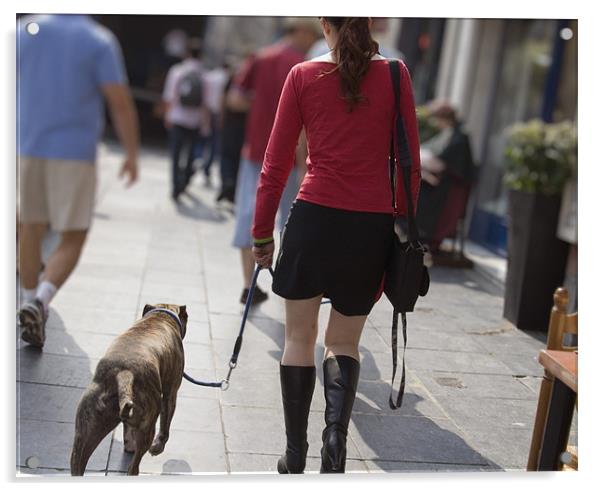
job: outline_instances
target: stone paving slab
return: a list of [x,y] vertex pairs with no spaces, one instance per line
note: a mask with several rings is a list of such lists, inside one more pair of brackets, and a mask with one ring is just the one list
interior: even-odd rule
[[[403,416],[426,417],[435,419],[446,418],[435,400],[432,399],[429,393],[422,385],[418,384],[412,383],[412,377],[408,375],[403,400],[402,407],[396,410],[390,410],[388,403],[391,386],[389,381],[380,380],[378,381],[371,381],[361,380],[359,384],[354,409],[358,414],[380,414],[399,417]],[[395,387],[395,396],[399,387]],[[323,397],[320,397],[320,402],[322,402]]]
[[[239,473],[277,473],[277,462],[281,454],[274,455],[249,453],[229,453],[228,457],[230,464],[230,472],[234,474]],[[346,471],[349,473],[359,472],[364,473],[368,471],[366,462],[362,460],[348,458],[346,464]],[[321,460],[315,457],[307,457],[305,474],[314,474],[319,472]]]
[[[229,452],[270,454],[279,455],[285,447],[284,422],[281,410],[244,407],[234,407],[224,406],[222,409],[227,448]],[[308,429],[309,456],[319,457],[319,450],[321,446],[321,434],[323,427],[323,414],[311,412],[309,420]],[[352,441],[348,443],[347,453],[350,458],[359,458],[360,454]]]
[[[109,346],[115,338],[115,335],[105,334],[100,334],[71,330],[68,332],[64,330],[47,327],[46,333],[47,340],[44,346],[44,354],[65,355],[76,357],[99,359],[103,356]],[[19,339],[19,345],[18,349],[21,351],[35,351],[31,346]]]
[[532,400],[537,398],[537,394],[523,383],[520,379],[510,375],[496,374],[477,374],[455,373],[417,370],[416,375],[434,398],[445,397],[489,398],[498,399],[525,399]]
[[[456,331],[450,330],[446,330],[445,326],[440,326],[429,328],[425,328],[414,325],[412,319],[408,319],[407,342],[408,347],[412,349],[422,349],[472,353],[481,353],[484,351],[482,346],[474,339],[467,336],[459,335]],[[375,328],[386,345],[388,350],[390,350],[391,344],[391,321],[389,325]],[[399,341],[401,347],[402,339],[400,335]]]
[[[190,383],[185,380],[183,380],[179,390],[178,391],[178,400],[183,397],[194,399],[219,399],[220,389],[208,387],[201,387]],[[216,370],[208,370],[190,369],[186,368],[185,372],[195,379],[206,382],[220,381],[225,378],[226,372],[221,371],[216,374]]]
[[481,454],[467,443],[462,436],[457,434],[458,430],[454,425],[445,420],[435,420],[427,418],[395,417],[380,415],[353,415],[350,427],[350,434],[358,447],[362,458],[368,460],[407,460],[419,462],[470,464],[486,465],[487,461]]
[[186,359],[189,357],[195,357],[198,355],[195,351],[194,345],[199,344],[210,344],[211,340],[211,330],[209,322],[196,321],[196,320],[189,317],[187,325],[186,335],[183,341]]
[[18,409],[22,421],[27,420],[66,423],[74,424],[76,415],[76,408],[85,389],[79,388],[50,385],[22,383],[19,386],[19,399],[22,401],[27,401],[27,404],[21,404]]
[[492,398],[473,398],[464,396],[448,397],[438,396],[437,401],[453,421],[464,430],[474,429],[491,430],[498,428],[516,429],[532,429],[535,416],[536,400]]
[[505,427],[475,428],[472,427],[465,430],[469,444],[473,445],[479,449],[483,456],[491,462],[495,462],[495,467],[507,470],[525,470],[527,463],[532,433],[532,429],[510,428]]
[[[193,472],[226,472],[227,468],[223,434],[219,432],[202,432],[186,430],[172,430],[164,452],[158,456],[144,455],[140,465],[140,472],[154,474],[187,474]],[[120,427],[114,432],[108,471],[126,471],[133,455],[123,452],[123,436]]]
[[64,331],[68,328],[70,333],[74,331],[93,334],[96,333],[110,335],[115,337],[123,332],[131,326],[138,317],[137,309],[131,309],[123,311],[119,311],[114,309],[105,309],[100,306],[87,308],[83,308],[78,305],[71,305],[68,307],[61,307],[60,311],[51,306],[47,326],[51,329],[56,329]]
[[[408,367],[414,370],[430,370],[465,373],[504,374],[511,375],[512,371],[503,363],[495,357],[489,354],[481,353],[473,353],[450,351],[419,349],[408,348],[406,352],[406,363]],[[391,369],[392,363],[390,359],[391,355],[378,352],[365,355],[374,358],[376,367],[380,367],[388,375]]]
[[435,472],[440,473],[457,472],[470,473],[495,470],[489,466],[475,465],[455,464],[443,463],[430,463],[406,461],[394,461],[372,460],[366,460],[365,462],[370,473],[389,473],[393,472],[416,473],[431,473]]
[[[86,388],[92,378],[92,374],[97,361],[86,358],[48,354],[43,354],[30,350],[21,350],[18,357],[17,378],[18,382],[30,382],[70,387]],[[25,400],[21,400],[21,405],[29,404],[32,402]]]
[[512,374],[520,376],[541,377],[544,375],[544,370],[537,360],[538,356],[538,352],[528,355],[527,354],[521,355],[505,354],[499,357],[503,364],[508,367]]
[[106,309],[121,311],[130,311],[136,308],[139,296],[137,292],[126,293],[118,292],[104,292],[100,291],[93,295],[91,294],[86,295],[76,290],[66,290],[59,290],[59,292],[53,301],[53,308],[60,312],[63,307],[76,305],[81,309],[102,307]]
[[[25,467],[28,457],[37,457],[39,468],[62,469],[70,469],[70,455],[73,443],[74,431],[74,424],[46,421],[18,420],[19,433],[17,439],[17,465]],[[111,435],[108,435],[101,443],[91,457],[87,467],[91,471],[105,471],[111,443]]]

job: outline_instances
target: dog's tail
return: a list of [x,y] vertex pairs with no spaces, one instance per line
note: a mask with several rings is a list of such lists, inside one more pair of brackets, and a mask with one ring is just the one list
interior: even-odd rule
[[133,417],[133,384],[134,378],[132,372],[128,370],[122,370],[116,375],[118,393],[119,409],[119,416],[122,421],[127,421]]

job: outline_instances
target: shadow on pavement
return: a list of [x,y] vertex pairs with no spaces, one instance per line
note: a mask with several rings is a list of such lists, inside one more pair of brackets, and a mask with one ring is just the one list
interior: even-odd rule
[[387,472],[437,470],[451,470],[474,471],[502,469],[474,449],[460,436],[456,433],[456,429],[448,419],[429,417],[416,407],[425,399],[412,390],[411,377],[407,376],[405,392],[402,407],[394,411],[389,408],[388,401],[391,386],[383,378],[372,354],[368,349],[360,348],[362,363],[359,386],[352,416],[353,425],[361,439],[353,438],[363,457],[370,460],[373,465]]
[[183,193],[176,204],[177,211],[180,215],[197,220],[219,223],[226,221],[226,217],[219,210],[207,206],[192,193],[187,191],[188,192]]
[[266,336],[274,341],[278,346],[278,350],[272,350],[268,351],[271,357],[280,363],[284,346],[284,332],[285,327],[284,323],[275,319],[268,317],[260,317],[258,316],[251,319],[255,327]]
[[[70,474],[69,464],[74,434],[76,409],[82,394],[92,378],[90,358],[73,337],[66,331],[64,321],[55,310],[51,308],[46,331],[46,341],[43,351],[22,342],[18,331],[17,363],[17,472],[25,474]],[[105,474],[111,438],[109,434],[99,446],[90,459],[87,469],[88,473]]]
[[496,297],[503,293],[496,286],[485,281],[473,270],[451,268],[439,266],[429,268],[431,284],[436,283],[461,286],[466,289],[481,293],[485,293]]

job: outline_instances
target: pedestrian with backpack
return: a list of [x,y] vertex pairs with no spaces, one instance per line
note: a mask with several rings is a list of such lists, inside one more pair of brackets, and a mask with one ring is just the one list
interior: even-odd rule
[[[199,38],[191,38],[188,42],[186,58],[182,61],[171,67],[167,75],[163,95],[163,99],[165,104],[164,123],[169,132],[169,146],[172,162],[172,197],[176,202],[189,183],[194,173],[195,148],[200,139],[208,136],[210,129],[210,115],[204,103],[204,68],[200,58],[201,50],[201,44]],[[186,156],[183,164],[181,155]]]

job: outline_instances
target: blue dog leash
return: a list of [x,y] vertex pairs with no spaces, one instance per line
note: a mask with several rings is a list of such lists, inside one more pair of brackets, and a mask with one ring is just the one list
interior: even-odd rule
[[[257,265],[253,275],[246,302],[242,318],[238,336],[235,342],[233,352],[228,365],[229,369],[226,378],[219,382],[205,382],[197,380],[184,372],[183,375],[186,380],[196,385],[210,387],[219,388],[224,391],[228,389],[232,372],[237,366],[238,357],[242,346],[243,336],[247,318],[249,313],[259,273],[263,268],[259,265]],[[181,324],[179,319],[172,311],[166,311],[174,316],[177,320],[181,328]],[[273,271],[270,267],[268,272],[273,276]],[[330,303],[327,299],[321,304]],[[165,309],[154,309],[157,310],[167,310]]]

